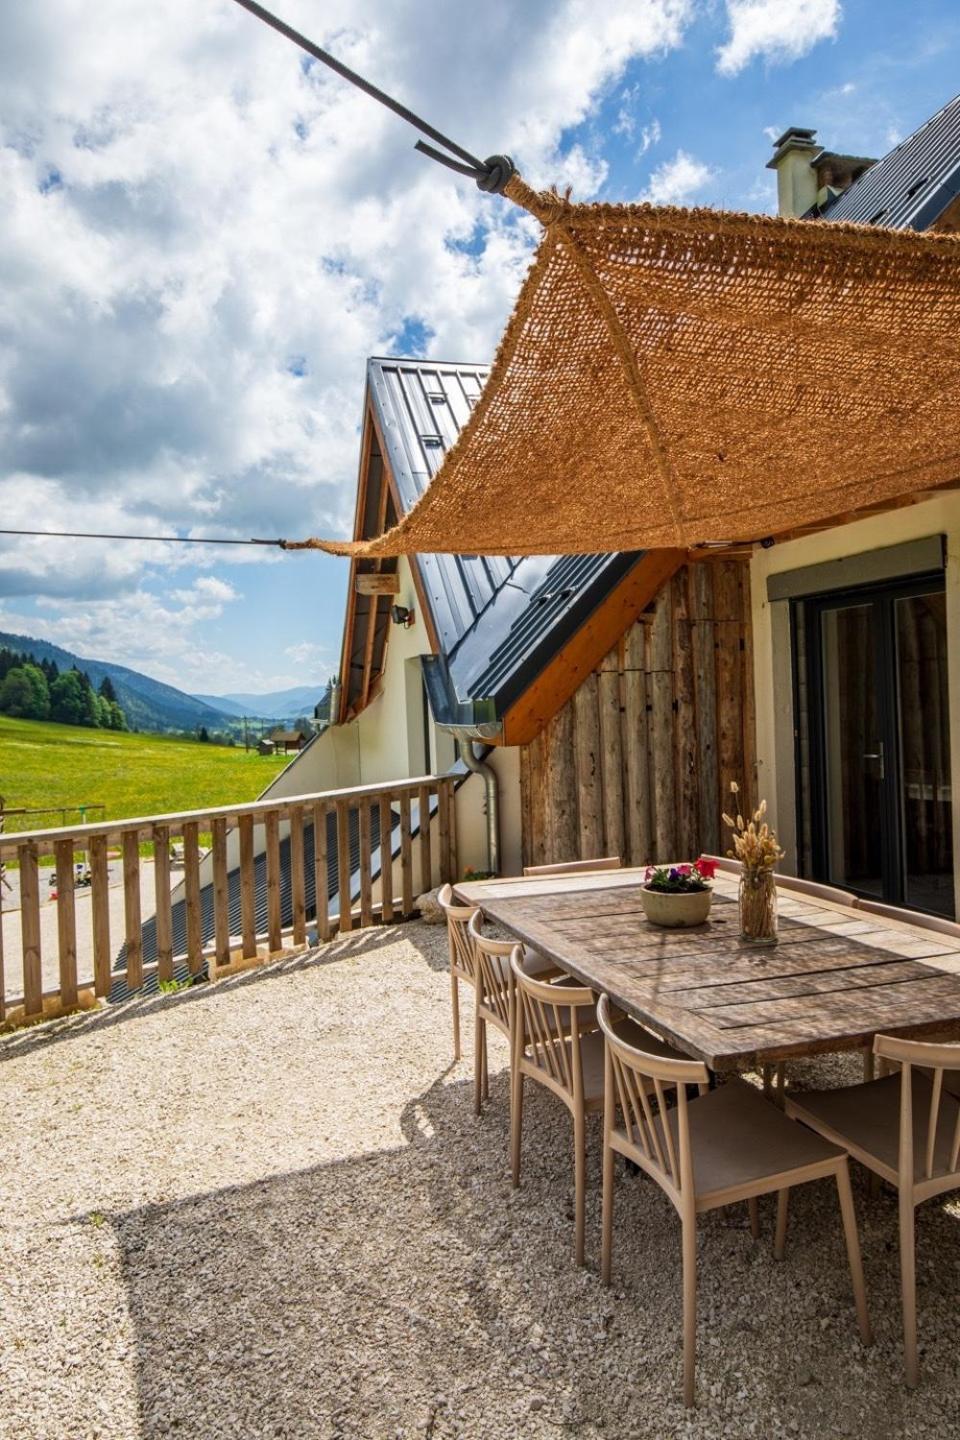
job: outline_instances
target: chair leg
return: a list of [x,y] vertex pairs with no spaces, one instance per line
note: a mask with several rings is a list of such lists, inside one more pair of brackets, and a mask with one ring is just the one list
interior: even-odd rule
[[575,1209],[575,1264],[583,1267],[585,1259],[585,1195],[586,1173],[586,1135],[585,1114],[581,1111],[574,1113]]
[[754,1240],[759,1239],[760,1235],[759,1208],[757,1197],[752,1197],[747,1201],[749,1215],[751,1234]]
[[909,1387],[916,1387],[919,1380],[919,1367],[917,1343],[915,1250],[915,1211],[912,1195],[909,1188],[901,1186],[899,1193],[899,1215],[903,1326],[906,1373],[906,1382]]
[[602,1244],[601,1275],[602,1283],[607,1286],[611,1284],[614,1186],[615,1177],[614,1168],[614,1151],[610,1145],[604,1143],[602,1169]]
[[513,1093],[513,1100],[511,1118],[511,1146],[512,1180],[513,1188],[518,1188],[520,1181],[520,1174],[524,1075],[516,1064],[512,1075]]
[[459,982],[456,974],[451,970],[450,976],[451,992],[451,1004],[454,1046],[454,1060],[458,1062],[461,1058],[461,1038],[459,1000]]
[[780,1261],[784,1260],[788,1217],[789,1188],[783,1188],[778,1193],[778,1198],[774,1250],[774,1255],[776,1260]]
[[872,1334],[868,1313],[865,1286],[856,1217],[850,1181],[848,1162],[844,1160],[836,1175],[839,1200],[846,1244],[849,1265],[860,1334],[864,1344],[872,1344]]
[[478,1014],[475,1019],[474,1089],[475,1107],[475,1115],[479,1116],[482,1112],[483,1084],[483,1077],[485,1062],[486,1039],[485,1034],[485,1023]]
[[488,1052],[486,1028],[486,1022],[484,1022],[483,1029],[482,1068],[482,1075],[483,1097],[485,1101],[489,1099],[489,1071]]
[[695,1216],[683,1217],[682,1227],[683,1313],[683,1404],[688,1408],[694,1405],[695,1385],[696,1322],[696,1223]]
[[875,1058],[872,1046],[866,1046],[863,1050],[863,1081],[868,1082],[873,1081],[875,1077]]

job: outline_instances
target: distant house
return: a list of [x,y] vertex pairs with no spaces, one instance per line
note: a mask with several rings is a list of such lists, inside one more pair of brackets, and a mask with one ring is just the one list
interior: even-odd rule
[[268,756],[276,754],[276,746],[273,740],[263,736],[258,742],[257,746],[257,750],[260,755]]
[[306,742],[304,735],[298,730],[289,730],[277,729],[272,731],[269,738],[272,743],[274,750],[286,753],[297,753],[302,749]]

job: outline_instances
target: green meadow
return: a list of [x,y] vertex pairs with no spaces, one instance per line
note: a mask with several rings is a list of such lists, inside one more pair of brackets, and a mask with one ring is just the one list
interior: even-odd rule
[[[101,804],[106,808],[87,812],[88,822],[191,810],[255,799],[285,765],[285,757],[260,757],[256,752],[164,736],[89,729],[0,716],[0,790],[6,809],[50,807],[50,813],[25,817],[6,815],[6,832],[80,824],[79,806]],[[68,809],[65,823],[60,810]]]

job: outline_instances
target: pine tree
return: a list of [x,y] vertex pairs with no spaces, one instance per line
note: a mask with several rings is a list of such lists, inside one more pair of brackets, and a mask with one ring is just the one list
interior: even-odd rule
[[99,687],[98,693],[104,699],[110,702],[117,702],[117,695],[111,679],[108,675],[104,675]]

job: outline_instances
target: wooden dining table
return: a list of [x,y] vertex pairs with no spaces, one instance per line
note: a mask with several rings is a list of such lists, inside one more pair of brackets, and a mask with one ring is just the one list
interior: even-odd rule
[[641,903],[642,870],[622,870],[460,883],[454,889],[460,903],[479,906],[487,920],[536,950],[596,993],[605,992],[628,1014],[683,1051],[719,1071],[868,1046],[877,1032],[919,1037],[933,1033],[960,1036],[960,940],[904,921],[873,917],[868,912],[778,887],[779,939],[775,946],[758,946],[740,940],[736,875],[718,871],[709,921],[689,929],[662,929],[647,922]]

